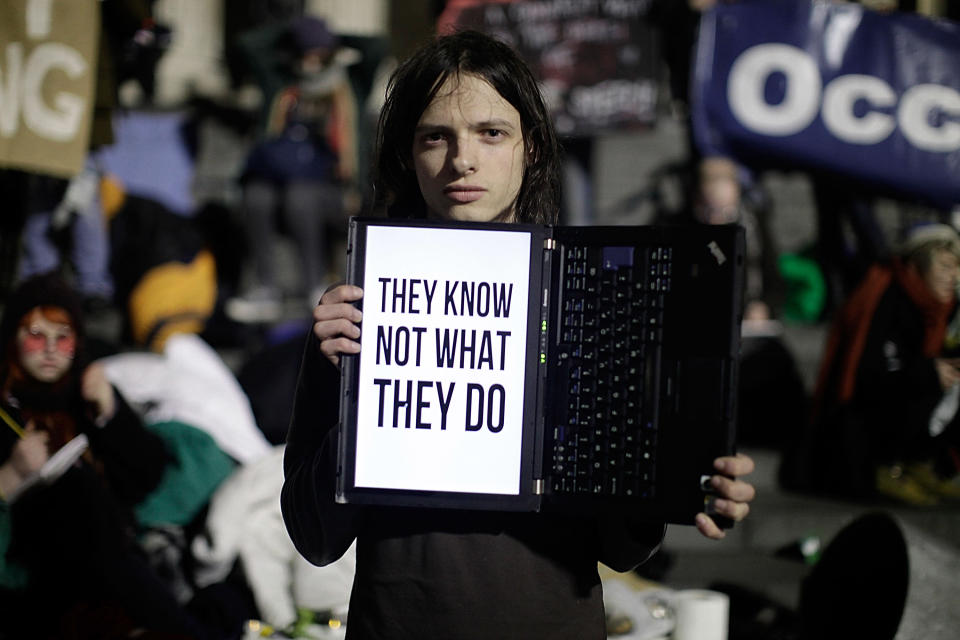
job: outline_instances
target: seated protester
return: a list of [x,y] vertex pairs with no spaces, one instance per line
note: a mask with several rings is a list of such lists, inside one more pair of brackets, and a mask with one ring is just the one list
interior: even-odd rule
[[[128,630],[139,628],[202,637],[140,555],[134,539],[130,508],[149,494],[160,481],[169,459],[161,439],[149,432],[108,381],[102,367],[86,363],[79,297],[54,274],[43,274],[24,281],[6,300],[0,332],[0,419],[0,572],[0,597],[5,602],[4,630],[12,637],[59,637],[91,624],[106,637],[125,637]],[[53,473],[34,483],[36,476],[55,453],[80,436],[90,443],[77,460],[60,473]]]
[[953,228],[936,223],[917,228],[908,237],[898,253],[889,263],[873,266],[838,315],[828,341],[818,381],[814,407],[814,443],[810,445],[817,465],[810,465],[812,483],[822,482],[858,495],[878,494],[916,505],[933,505],[942,497],[960,498],[960,485],[954,460],[957,450],[957,393],[960,382],[960,359],[948,357],[948,324],[955,311],[960,258],[960,237]]
[[[342,556],[356,539],[356,568],[346,633],[351,640],[367,638],[539,638],[588,640],[607,637],[598,560],[620,571],[628,571],[655,553],[664,535],[664,524],[646,523],[630,515],[599,517],[345,505],[335,503],[339,365],[341,354],[358,354],[361,313],[353,304],[364,296],[361,288],[343,284],[326,292],[313,312],[314,323],[304,354],[285,455],[281,505],[287,529],[299,552],[314,564],[327,565]],[[376,193],[390,216],[469,221],[557,223],[559,166],[555,132],[531,72],[509,47],[487,36],[467,31],[434,40],[401,65],[393,76],[380,121]],[[712,482],[719,496],[716,513],[740,521],[746,516],[755,489],[736,477],[752,471],[753,461],[745,456],[718,458]],[[709,538],[724,536],[710,516],[698,514],[696,527]]]

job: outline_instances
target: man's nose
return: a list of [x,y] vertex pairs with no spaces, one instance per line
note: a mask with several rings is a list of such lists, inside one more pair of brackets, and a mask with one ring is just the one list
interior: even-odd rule
[[460,139],[456,143],[453,149],[451,161],[452,166],[458,175],[467,175],[476,171],[476,151],[473,144],[469,141]]

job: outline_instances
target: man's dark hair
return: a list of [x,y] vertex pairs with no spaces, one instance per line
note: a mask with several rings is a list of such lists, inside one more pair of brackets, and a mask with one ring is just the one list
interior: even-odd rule
[[374,176],[377,205],[386,205],[389,217],[422,218],[427,216],[427,207],[419,188],[412,162],[412,151],[415,128],[420,118],[449,77],[464,74],[475,75],[488,83],[519,112],[524,141],[526,165],[515,208],[515,221],[544,224],[556,223],[559,205],[559,148],[555,132],[535,79],[527,66],[509,46],[487,35],[474,31],[463,31],[439,37],[420,49],[398,67],[390,79],[386,100],[380,115]]

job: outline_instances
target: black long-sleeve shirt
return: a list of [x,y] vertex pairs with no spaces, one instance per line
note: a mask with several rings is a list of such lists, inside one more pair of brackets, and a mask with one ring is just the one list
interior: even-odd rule
[[402,639],[539,638],[582,640],[606,638],[601,586],[597,570],[598,560],[619,571],[628,570],[649,558],[659,546],[666,527],[623,518],[592,518],[547,514],[371,507],[337,504],[335,498],[339,372],[320,352],[318,340],[311,334],[303,359],[284,461],[285,480],[280,502],[289,535],[302,555],[317,565],[327,564],[339,558],[356,538],[357,562],[347,627],[349,640],[380,638]]

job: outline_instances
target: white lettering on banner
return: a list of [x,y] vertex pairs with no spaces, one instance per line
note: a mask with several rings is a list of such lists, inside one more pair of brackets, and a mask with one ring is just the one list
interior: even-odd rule
[[54,98],[55,109],[49,109],[43,100],[42,87],[47,74],[56,69],[62,70],[70,79],[78,79],[87,69],[87,64],[82,55],[72,48],[60,43],[49,42],[39,45],[32,53],[27,62],[24,72],[24,89],[23,102],[25,123],[37,135],[57,141],[68,141],[78,133],[85,107],[83,98],[75,94],[60,91]]
[[[10,137],[15,134],[18,126],[19,119],[21,87],[23,60],[23,45],[19,43],[9,43],[6,48],[6,65],[0,68],[0,137]],[[2,73],[5,66],[6,74]]]
[[489,5],[484,8],[484,21],[490,25],[501,25],[507,22],[506,16],[501,7],[494,5]]
[[21,108],[26,126],[37,135],[59,142],[71,140],[79,132],[85,107],[84,98],[75,94],[60,91],[53,99],[55,109],[44,103],[43,85],[49,73],[60,70],[73,80],[81,77],[88,69],[88,65],[81,54],[74,49],[61,43],[48,42],[39,45],[30,54],[24,64],[23,45],[19,43],[9,43],[6,49],[6,63],[0,70],[0,136],[9,137],[16,135]]
[[835,133],[837,137],[849,143],[867,145],[879,143],[890,135],[896,127],[895,119],[887,114],[871,111],[860,117],[855,116],[854,108],[857,100],[864,100],[873,107],[893,107],[898,99],[891,87],[882,80],[868,75],[852,74],[838,77],[828,84],[824,91],[822,111],[822,116],[827,129]]
[[[934,152],[953,152],[960,148],[960,92],[950,87],[934,84],[921,84],[907,89],[901,97],[894,116],[877,110],[892,109],[897,103],[897,95],[887,82],[880,78],[859,74],[839,75],[824,86],[816,63],[810,55],[796,47],[778,43],[758,45],[743,52],[732,64],[727,84],[727,99],[732,114],[746,129],[769,136],[787,136],[800,133],[813,123],[819,110],[825,127],[833,135],[844,142],[863,145],[876,144],[886,139],[898,126],[908,142],[919,149]],[[773,73],[784,74],[785,95],[778,104],[769,104],[764,93],[767,81]],[[854,108],[861,103],[866,103],[867,111],[859,115]]]
[[[768,44],[751,48],[740,55],[731,67],[727,93],[731,110],[744,126],[759,133],[775,136],[786,136],[796,134],[804,129],[815,119],[820,102],[820,77],[816,64],[799,48],[781,44]],[[773,106],[767,102],[764,93],[767,78],[776,71],[785,75],[786,89],[783,101]]]
[[604,0],[602,3],[602,11],[608,16],[620,19],[635,18],[646,14],[650,8],[653,0]]
[[42,39],[48,37],[51,31],[52,13],[52,0],[29,0],[26,9],[26,28],[28,37],[32,39]]
[[[922,84],[910,88],[903,94],[898,111],[898,117],[904,136],[915,146],[932,151],[949,152],[960,149],[960,122],[945,120],[948,115],[960,120],[960,93],[951,88],[933,84]],[[931,122],[931,114],[938,114],[944,119],[941,125],[935,127]]]
[[521,25],[520,29],[520,33],[523,45],[530,48],[537,49],[546,47],[555,43],[559,40],[558,28],[556,24],[550,23],[536,23],[529,25]]
[[569,111],[572,116],[585,119],[601,118],[624,114],[634,114],[640,116],[651,112],[656,99],[655,87],[649,84],[633,82],[625,80],[608,80],[593,86],[573,87],[569,95]]

